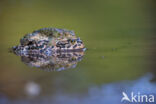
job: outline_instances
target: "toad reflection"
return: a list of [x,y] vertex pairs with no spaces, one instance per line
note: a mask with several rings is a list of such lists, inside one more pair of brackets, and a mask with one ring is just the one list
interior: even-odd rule
[[21,61],[27,65],[31,67],[36,67],[41,69],[45,71],[60,71],[72,68],[75,68],[78,62],[82,60],[84,53],[85,52],[56,52],[56,53],[49,56],[48,56],[44,54],[30,54],[32,53],[24,54],[20,54],[14,53],[17,55],[21,57]]

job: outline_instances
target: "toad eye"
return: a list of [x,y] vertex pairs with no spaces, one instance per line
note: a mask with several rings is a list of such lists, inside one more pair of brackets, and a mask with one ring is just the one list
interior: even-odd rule
[[30,46],[31,45],[36,45],[36,42],[34,41],[28,41],[26,45]]
[[34,43],[31,41],[26,45],[32,45]]

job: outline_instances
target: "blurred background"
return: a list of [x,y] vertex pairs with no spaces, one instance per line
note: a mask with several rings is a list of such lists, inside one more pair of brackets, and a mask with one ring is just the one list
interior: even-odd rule
[[[152,93],[156,94],[155,88],[156,86],[156,74],[155,67],[156,61],[155,56],[156,48],[155,50],[156,41],[155,43],[156,35],[156,16],[155,12],[156,8],[156,2],[153,0],[64,0],[0,0],[0,78],[0,104],[81,104],[106,104],[110,103],[115,104],[121,104],[122,91],[130,92],[135,90],[137,92],[148,93],[146,94]],[[84,42],[85,46],[89,49],[85,53],[83,60],[79,62],[76,68],[58,72],[48,72],[34,68],[29,67],[23,63],[21,61],[20,57],[8,52],[8,49],[13,46],[19,44],[19,39],[26,34],[38,29],[48,27],[64,28],[75,31],[76,35],[80,37]]]

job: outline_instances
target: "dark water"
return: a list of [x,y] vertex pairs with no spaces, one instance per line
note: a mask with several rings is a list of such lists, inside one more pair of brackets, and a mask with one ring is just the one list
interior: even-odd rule
[[[82,1],[73,1],[69,0],[65,1],[46,1],[36,0],[32,1],[28,0],[26,1],[22,0],[16,1],[9,0],[3,1],[0,1],[0,23],[1,21],[0,30],[0,60],[1,58],[0,67],[0,104],[103,104],[107,103],[116,104],[127,103],[125,102],[121,102],[123,92],[127,93],[129,97],[131,92],[143,94],[151,94],[155,95],[156,93],[155,86],[156,88],[155,56],[155,3],[154,1],[142,0],[130,0],[126,1],[124,0],[114,1],[110,0]],[[85,45],[88,49],[84,54],[83,59],[79,62],[77,64],[75,68],[71,68],[63,71],[54,71],[48,72],[34,67],[30,67],[23,63],[20,57],[8,52],[9,48],[19,43],[19,40],[24,34],[32,32],[32,31],[44,27],[50,27],[65,28],[73,30],[83,40]]]

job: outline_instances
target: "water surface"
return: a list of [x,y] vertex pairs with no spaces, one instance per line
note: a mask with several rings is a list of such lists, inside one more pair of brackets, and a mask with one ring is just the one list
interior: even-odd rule
[[[141,1],[132,0],[126,1],[122,0],[116,1],[103,1],[99,0],[95,1],[75,1],[67,0],[66,2],[62,1],[35,1],[22,1],[2,0],[0,3],[0,19],[1,23],[0,28],[1,32],[0,33],[0,56],[1,60],[0,67],[0,103],[5,104],[45,104],[53,103],[54,104],[102,104],[106,103],[119,104],[122,97],[122,91],[127,91],[127,93],[133,91],[138,91],[149,94],[152,93],[156,94],[155,87],[155,54],[155,27],[154,25],[155,17],[154,13],[155,9],[154,2],[145,0]],[[20,57],[8,52],[9,47],[19,44],[19,40],[25,33],[30,33],[34,30],[46,27],[66,28],[74,30],[77,36],[81,37],[81,38],[88,49],[84,54],[83,60],[79,62],[75,68],[62,71],[55,71],[49,72],[33,67],[28,66],[21,61]],[[147,88],[143,87],[147,84]]]

